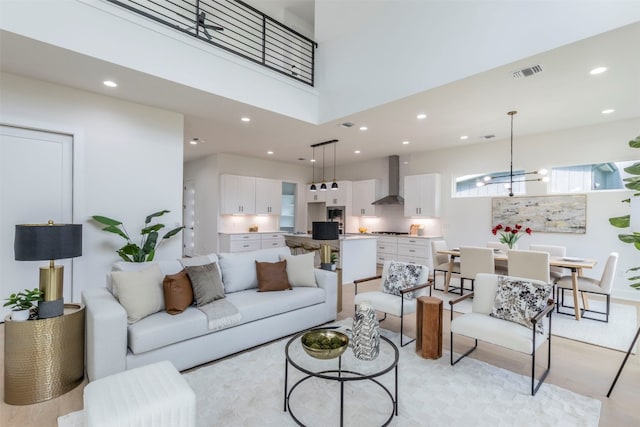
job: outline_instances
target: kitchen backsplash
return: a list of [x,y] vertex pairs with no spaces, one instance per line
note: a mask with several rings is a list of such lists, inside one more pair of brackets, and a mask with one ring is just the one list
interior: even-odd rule
[[249,232],[250,227],[257,225],[260,232],[271,232],[279,230],[279,216],[257,215],[224,215],[220,217],[219,228],[218,232],[227,233],[244,233]]
[[441,223],[439,219],[423,218],[409,218],[404,216],[404,207],[400,205],[382,205],[378,207],[379,217],[359,217],[359,227],[366,227],[368,232],[384,231],[405,232],[409,232],[410,228],[412,224],[419,224],[424,226],[424,236],[431,237],[438,237],[442,236]]

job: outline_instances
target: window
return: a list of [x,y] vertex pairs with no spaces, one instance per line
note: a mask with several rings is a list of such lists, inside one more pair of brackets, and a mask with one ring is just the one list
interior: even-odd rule
[[295,232],[295,214],[296,208],[295,197],[297,184],[288,182],[282,182],[282,201],[280,221],[280,231],[285,231],[291,233]]
[[609,190],[625,189],[623,179],[629,176],[623,169],[635,163],[633,160],[626,162],[615,162],[591,164],[569,166],[552,168],[551,177],[551,193],[570,193]]
[[[503,172],[495,172],[484,174],[467,175],[455,178],[455,186],[454,197],[500,196],[509,196],[509,191],[508,187],[509,181],[509,171]],[[524,170],[514,170],[513,187],[513,194],[524,194],[525,190],[524,185]],[[485,177],[492,178],[489,184],[486,183]]]

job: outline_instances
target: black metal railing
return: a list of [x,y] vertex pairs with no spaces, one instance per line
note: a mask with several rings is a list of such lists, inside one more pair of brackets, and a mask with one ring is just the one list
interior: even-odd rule
[[314,49],[318,46],[315,42],[271,18],[254,8],[238,0],[107,0],[112,3],[206,42],[311,86],[314,86]]

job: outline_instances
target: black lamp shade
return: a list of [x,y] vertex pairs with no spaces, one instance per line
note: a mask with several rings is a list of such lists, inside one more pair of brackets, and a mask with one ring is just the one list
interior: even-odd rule
[[78,224],[30,224],[28,225],[15,225],[15,232],[14,249],[16,261],[34,261],[63,259],[77,257],[82,255],[82,225]]
[[339,236],[338,223],[336,222],[312,222],[312,240],[338,240]]

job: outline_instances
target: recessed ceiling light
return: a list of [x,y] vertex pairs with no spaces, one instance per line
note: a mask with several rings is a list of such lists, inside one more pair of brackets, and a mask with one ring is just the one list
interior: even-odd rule
[[197,145],[199,143],[199,139],[198,138],[194,138],[188,142],[192,145]]
[[360,150],[356,150],[355,149],[354,154],[359,154],[362,152]]
[[242,116],[241,121],[245,122],[249,122],[252,120],[248,117],[243,117]]
[[361,131],[365,131],[368,130],[368,127],[366,126],[362,126],[359,128]]
[[270,150],[271,151],[267,151],[268,156],[269,155],[273,155],[274,153],[274,152]]
[[310,162],[316,162],[316,160],[314,159],[310,159]]
[[465,140],[469,138],[467,135],[464,135],[460,136],[461,141],[462,140]]
[[406,140],[402,141],[403,146],[404,145],[407,145],[411,143],[409,142],[411,141]]
[[603,73],[606,71],[607,71],[607,67],[597,67],[593,69],[590,72],[591,75],[595,75]]
[[613,109],[606,109],[601,112],[603,114],[610,114],[616,111]]
[[103,81],[103,84],[108,87],[114,88],[118,86],[118,84],[110,80],[107,80]]
[[421,113],[416,116],[417,118],[417,119],[421,120],[426,118],[428,116],[424,113]]
[[406,165],[410,163],[408,161],[404,161],[403,164]]

